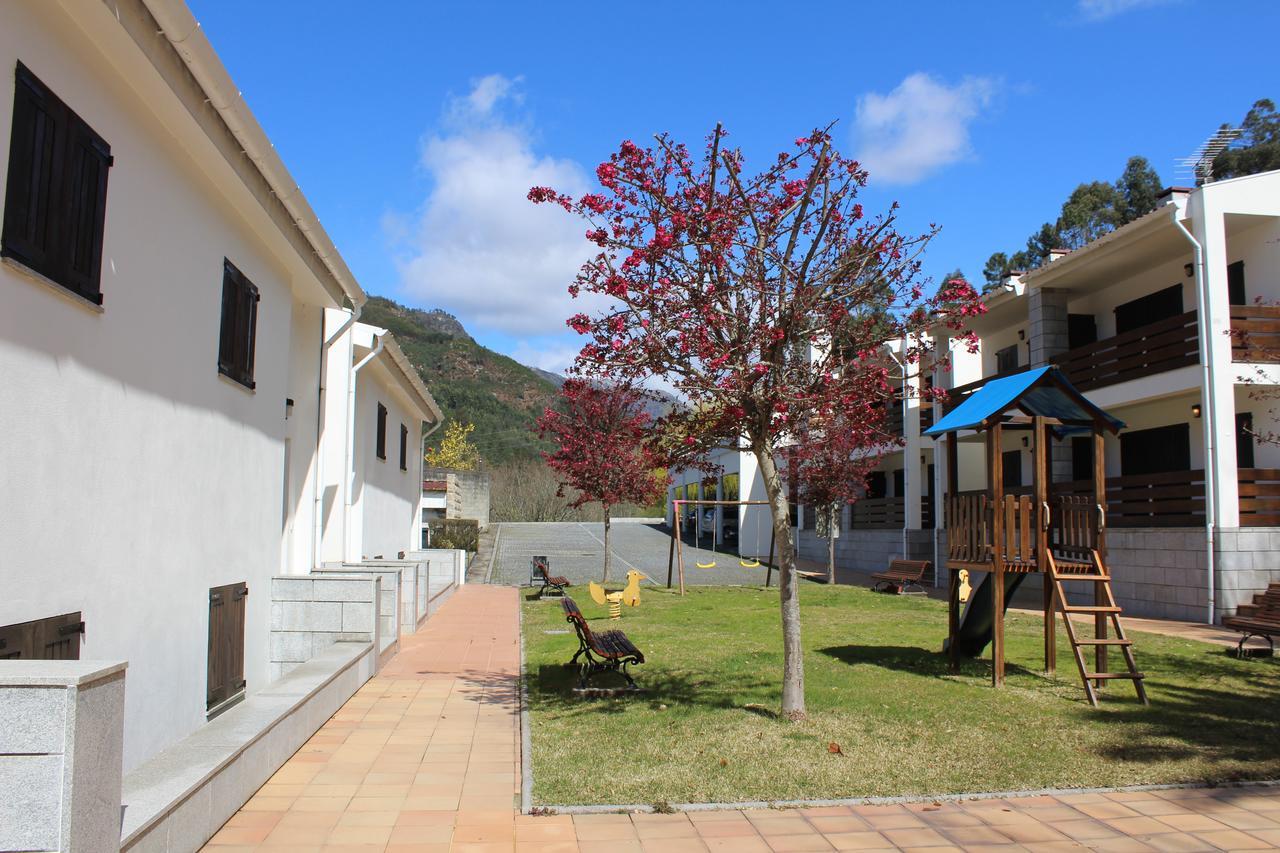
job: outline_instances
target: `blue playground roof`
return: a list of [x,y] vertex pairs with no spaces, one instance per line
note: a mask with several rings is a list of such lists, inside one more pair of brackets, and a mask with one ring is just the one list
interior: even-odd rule
[[932,435],[980,427],[989,419],[1016,407],[1030,414],[1060,420],[1064,425],[1056,430],[1060,434],[1079,431],[1083,426],[1082,422],[1096,422],[1114,432],[1124,428],[1124,423],[1093,404],[1071,384],[1057,367],[1047,366],[990,381],[973,393],[923,434]]

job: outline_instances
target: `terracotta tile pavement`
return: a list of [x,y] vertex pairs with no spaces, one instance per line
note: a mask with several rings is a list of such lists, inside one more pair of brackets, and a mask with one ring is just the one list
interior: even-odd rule
[[473,584],[460,589],[416,635],[403,637],[400,652],[307,742],[207,844],[207,853],[345,853],[349,851],[440,853],[647,853],[870,850],[1077,851],[1204,851],[1280,849],[1280,788],[1198,789],[1043,796],[930,804],[842,806],[804,809],[699,811],[672,815],[567,815],[532,817],[518,814],[520,767],[518,695],[518,590]]

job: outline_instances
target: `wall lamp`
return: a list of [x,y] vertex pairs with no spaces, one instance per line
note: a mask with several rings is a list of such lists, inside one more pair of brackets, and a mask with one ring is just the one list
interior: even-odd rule
[[293,398],[286,398],[285,405],[285,416],[286,420],[290,417],[293,411],[295,404]]
[[1184,266],[1184,273],[1187,278],[1193,277],[1194,273],[1194,265],[1191,263],[1186,263]]
[[1201,404],[1193,404],[1191,408],[1192,414],[1194,418],[1200,418],[1202,413],[1202,409]]

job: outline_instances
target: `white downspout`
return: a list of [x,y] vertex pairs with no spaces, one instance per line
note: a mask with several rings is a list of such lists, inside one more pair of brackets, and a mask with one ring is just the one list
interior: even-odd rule
[[1194,273],[1197,301],[1197,319],[1201,369],[1202,403],[1204,407],[1202,422],[1203,426],[1205,465],[1205,543],[1207,574],[1207,623],[1215,624],[1216,613],[1215,540],[1214,536],[1216,512],[1215,500],[1216,458],[1214,439],[1217,423],[1216,411],[1212,389],[1213,375],[1210,368],[1209,335],[1207,324],[1207,297],[1202,246],[1178,218],[1178,207],[1174,205],[1172,221],[1192,245],[1194,258]]
[[384,335],[378,335],[373,350],[351,368],[346,410],[347,430],[344,452],[346,460],[344,468],[346,481],[344,500],[343,535],[343,553],[346,560],[360,560],[360,555],[350,553],[352,510],[352,500],[355,482],[354,457],[355,427],[355,403],[357,379],[358,372],[381,353],[384,347]]
[[319,567],[322,561],[323,538],[324,452],[322,441],[325,423],[327,392],[327,373],[331,346],[359,320],[363,310],[363,303],[355,306],[340,326],[328,338],[324,338],[323,319],[322,320],[322,343],[320,357],[320,384],[318,398],[318,406],[316,436],[316,464],[313,524],[312,567]]

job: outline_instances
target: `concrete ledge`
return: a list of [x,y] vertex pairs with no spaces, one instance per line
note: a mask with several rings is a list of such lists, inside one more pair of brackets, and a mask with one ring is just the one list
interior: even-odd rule
[[327,721],[375,672],[377,655],[373,643],[340,642],[329,646],[276,682],[249,697],[190,736],[126,775],[123,788],[124,814],[120,850],[174,853],[197,851],[307,739]]

